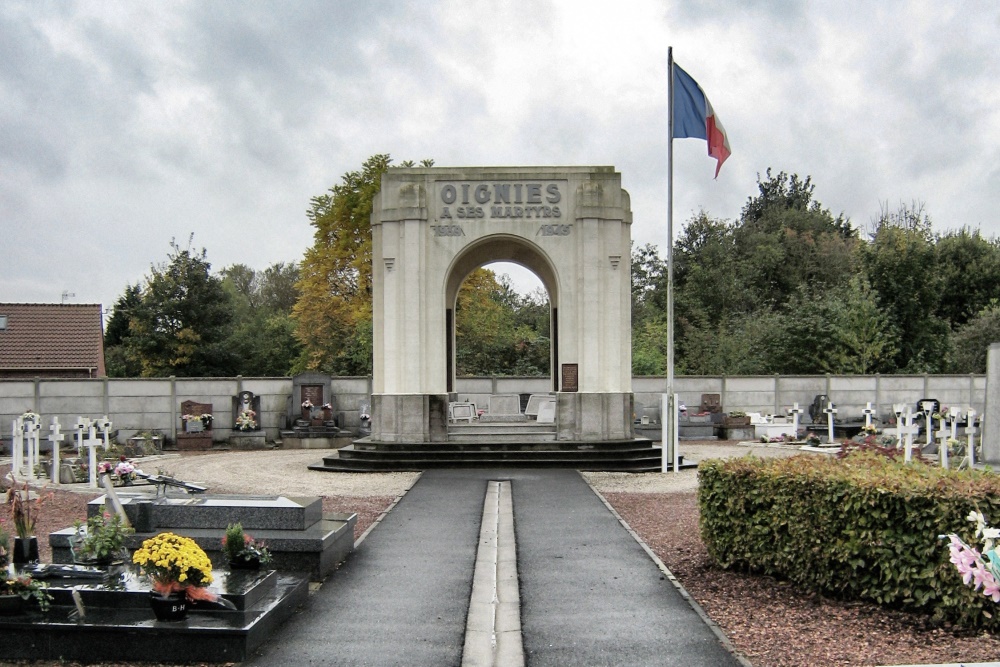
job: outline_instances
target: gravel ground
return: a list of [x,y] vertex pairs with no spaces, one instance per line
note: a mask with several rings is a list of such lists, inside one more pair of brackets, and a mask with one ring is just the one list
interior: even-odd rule
[[[846,603],[805,595],[774,579],[723,571],[713,567],[698,534],[697,471],[688,470],[677,473],[583,473],[586,477],[675,574],[688,591],[755,667],[838,665],[888,665],[1000,660],[1000,639],[990,636],[971,636],[928,625],[922,617],[888,611],[866,603]],[[354,511],[359,513],[357,537],[400,495],[418,479],[416,473],[345,474],[308,471],[305,466],[323,458],[317,450],[273,451],[174,455],[138,460],[139,467],[150,473],[161,472],[206,485],[213,492],[323,496],[326,511]],[[86,502],[96,495],[91,490],[61,488],[55,492],[42,491],[44,502],[37,533],[44,535],[85,516]],[[685,459],[697,461],[707,458],[752,455],[766,457],[795,455],[798,450],[781,446],[750,446],[716,442],[680,443]],[[74,663],[34,663],[53,667]],[[41,545],[43,559],[47,557],[48,544]],[[0,475],[10,467],[0,466]]]

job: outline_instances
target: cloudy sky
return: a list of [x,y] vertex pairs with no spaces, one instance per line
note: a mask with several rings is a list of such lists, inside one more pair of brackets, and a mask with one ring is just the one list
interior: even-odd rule
[[664,247],[667,198],[667,50],[703,86],[727,131],[733,152],[717,180],[703,141],[675,141],[675,224],[678,229],[700,208],[719,218],[735,218],[766,168],[812,176],[819,201],[864,229],[882,206],[921,201],[939,233],[964,225],[1000,236],[1000,10],[995,2],[880,1],[866,3],[718,0],[596,2],[587,0],[297,1],[86,2],[4,0],[0,10],[0,301],[59,302],[64,291],[75,294],[68,302],[113,304],[127,284],[142,280],[152,264],[165,261],[171,239],[205,248],[215,270],[237,262],[262,269],[274,262],[298,261],[313,239],[305,213],[310,201],[375,153],[390,153],[395,160],[433,158],[438,166],[553,165],[613,165],[631,194],[634,241]]

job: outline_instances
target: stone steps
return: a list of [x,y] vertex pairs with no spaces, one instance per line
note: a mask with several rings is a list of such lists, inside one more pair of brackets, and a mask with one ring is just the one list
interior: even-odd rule
[[[542,441],[534,440],[464,443],[451,441],[443,443],[375,443],[360,441],[351,446],[340,449],[335,456],[325,457],[322,462],[308,467],[313,470],[328,471],[411,471],[432,468],[506,467],[568,468],[582,470],[649,472],[660,471],[662,451],[645,438],[624,440],[592,442],[574,441]],[[682,462],[682,467],[694,467]]]

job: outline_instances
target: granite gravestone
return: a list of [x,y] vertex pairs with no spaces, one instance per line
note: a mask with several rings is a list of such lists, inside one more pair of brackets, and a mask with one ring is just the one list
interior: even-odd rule
[[206,450],[212,447],[212,425],[213,421],[212,410],[212,404],[198,402],[186,399],[181,405],[182,432],[177,434],[177,444],[179,450]]
[[232,409],[233,417],[234,431],[251,432],[261,430],[260,416],[261,414],[260,409],[261,401],[260,397],[249,391],[243,391],[233,398],[233,405]]

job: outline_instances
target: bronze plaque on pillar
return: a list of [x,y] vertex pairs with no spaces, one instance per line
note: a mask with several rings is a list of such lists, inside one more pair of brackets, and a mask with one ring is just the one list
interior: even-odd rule
[[562,364],[561,377],[561,391],[568,392],[577,392],[579,388],[578,385],[578,364],[572,363]]

